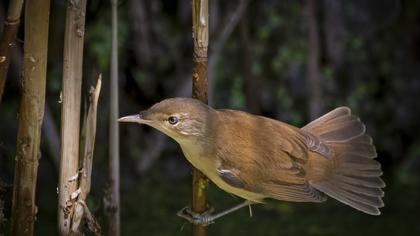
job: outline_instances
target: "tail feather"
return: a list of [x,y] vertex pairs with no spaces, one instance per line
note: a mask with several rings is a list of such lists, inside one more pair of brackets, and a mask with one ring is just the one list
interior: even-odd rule
[[[349,155],[353,155],[362,156],[362,157],[372,159],[377,157],[377,153],[375,148],[371,143],[363,142],[356,142],[357,139],[347,142],[337,143],[339,142],[326,142],[331,146],[333,146],[335,152],[338,153],[345,153]],[[360,137],[369,137],[366,135],[364,135]]]
[[325,187],[326,191],[333,192],[339,194],[339,195],[344,198],[340,200],[344,202],[345,203],[349,202],[346,200],[350,199],[364,204],[369,205],[376,207],[381,207],[383,206],[383,202],[380,196],[371,196],[364,194],[364,189],[362,193],[353,192],[352,190],[356,190],[352,188],[350,189],[346,189],[342,187],[344,186],[337,186],[332,183],[322,185]]
[[382,175],[383,173],[380,169],[372,170],[358,170],[340,167],[336,170],[339,172],[343,174],[343,175],[350,176],[371,177],[378,177]]
[[326,141],[330,141],[341,142],[348,141],[362,135],[365,131],[365,125],[361,124],[360,120],[354,120],[350,118],[349,119],[339,123],[331,123],[325,126],[323,132],[320,134],[318,134],[319,138]]
[[352,154],[344,154],[346,155],[342,155],[337,158],[341,162],[340,165],[341,168],[359,170],[377,170],[381,168],[381,167],[380,163],[375,160],[367,158],[366,157]]
[[322,184],[312,183],[311,185],[317,189],[323,192],[341,202],[365,213],[373,215],[380,215],[380,212],[377,206],[373,205],[374,204],[365,203],[365,201],[358,201],[360,200],[349,197],[345,194],[343,194],[343,192],[329,184]]
[[383,188],[385,187],[385,183],[383,181],[380,177],[374,177],[354,176],[348,176],[339,172],[335,174],[333,181],[337,181],[339,185],[342,182],[359,186],[370,188]]
[[363,187],[355,185],[349,184],[344,182],[340,184],[345,188],[343,189],[351,189],[355,192],[358,192],[367,196],[378,197],[382,197],[384,196],[384,192],[379,188],[375,188]]
[[368,214],[376,215],[380,214],[379,208],[384,206],[382,199],[384,195],[382,189],[386,185],[380,177],[382,174],[380,163],[373,159],[377,157],[377,152],[372,142],[372,138],[365,134],[366,129],[364,125],[357,116],[351,114],[351,110],[346,107],[340,107],[315,120],[302,128],[304,130],[319,138],[328,148],[332,149],[335,154],[333,158],[333,168],[331,176],[322,181],[311,181],[310,185],[341,202]]
[[304,127],[302,129],[310,130],[314,132],[312,133],[319,133],[318,129],[319,130],[323,130],[322,125],[323,125],[335,119],[343,116],[347,116],[351,114],[351,110],[347,107],[340,107],[330,112],[315,120],[308,124]]

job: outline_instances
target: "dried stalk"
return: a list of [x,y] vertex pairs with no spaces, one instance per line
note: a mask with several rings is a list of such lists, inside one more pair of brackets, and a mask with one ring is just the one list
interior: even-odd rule
[[[194,47],[193,56],[193,64],[192,79],[193,83],[192,92],[192,96],[206,104],[208,103],[207,88],[207,65],[208,57],[207,59],[208,43],[208,0],[193,0],[192,5],[193,40]],[[205,175],[195,168],[193,166],[192,197],[192,210],[195,212],[201,213],[207,210],[206,195],[206,191],[208,183],[208,180]],[[193,236],[206,236],[206,230],[205,226],[193,224]]]
[[90,93],[88,111],[83,124],[81,143],[82,156],[81,160],[83,164],[81,168],[80,174],[78,191],[79,193],[75,207],[75,211],[71,226],[73,234],[77,234],[81,231],[79,227],[84,218],[87,222],[90,230],[97,235],[100,235],[101,229],[99,225],[91,213],[85,202],[91,188],[91,184],[92,166],[97,122],[97,106],[100,93],[102,80],[100,74],[95,88],[92,87]]
[[92,164],[94,149],[95,139],[96,135],[97,111],[97,106],[101,88],[102,80],[101,74],[99,75],[95,88],[91,88],[89,99],[89,107],[87,115],[84,124],[82,133],[84,134],[82,139],[84,143],[80,145],[83,149],[83,163],[80,180],[79,188],[81,189],[81,193],[78,200],[85,200],[91,188],[91,180]]
[[10,62],[10,58],[11,50],[15,44],[16,35],[19,28],[20,18],[21,13],[23,4],[23,0],[10,0],[9,5],[8,14],[5,21],[2,36],[0,40],[0,105],[1,103],[2,97],[7,76],[8,69]]
[[76,1],[67,1],[66,23],[64,49],[63,78],[62,101],[61,124],[61,153],[59,183],[58,218],[58,227],[60,235],[69,235],[73,215],[77,196],[77,185],[79,161],[79,145],[80,113],[81,89],[82,79],[83,45],[85,26],[85,18],[86,0],[80,0]]
[[41,156],[40,150],[41,130],[44,112],[45,99],[47,59],[48,39],[49,13],[50,0],[30,0],[26,2],[25,15],[25,32],[24,55],[22,83],[22,96],[19,114],[19,125],[17,137],[16,159],[13,195],[11,225],[11,231],[12,235],[33,235],[37,210],[35,204],[35,194],[38,166],[38,162]]
[[111,0],[112,10],[112,44],[111,61],[110,96],[110,108],[109,131],[109,150],[110,192],[110,204],[107,208],[109,219],[109,230],[108,235],[116,236],[120,235],[120,207],[119,180],[120,176],[119,169],[119,128],[117,120],[118,118],[118,49],[118,29],[117,0]]

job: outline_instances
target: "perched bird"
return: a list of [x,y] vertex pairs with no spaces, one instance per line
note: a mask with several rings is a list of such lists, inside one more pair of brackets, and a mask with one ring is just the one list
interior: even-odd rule
[[215,109],[197,100],[189,98],[172,98],[164,100],[137,114],[120,118],[120,122],[135,122],[148,125],[164,133],[178,142],[185,156],[192,165],[201,171],[221,189],[245,199],[245,202],[231,209],[215,215],[205,214],[196,214],[189,210],[182,212],[181,216],[196,224],[207,224],[219,217],[242,207],[255,203],[263,203],[265,198],[296,202],[324,202],[328,196],[367,214],[380,215],[379,208],[384,206],[383,200],[385,183],[380,177],[382,173],[380,163],[373,159],[378,157],[371,137],[365,134],[365,125],[346,107],[339,107],[301,128],[296,127],[276,120],[239,111],[224,109]]

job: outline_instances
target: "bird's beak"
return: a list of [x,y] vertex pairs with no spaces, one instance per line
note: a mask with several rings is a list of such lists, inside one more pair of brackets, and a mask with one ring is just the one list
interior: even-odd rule
[[117,120],[120,122],[138,122],[142,119],[141,118],[139,114],[134,114],[136,115],[131,115],[122,117]]
[[140,123],[142,124],[147,123],[148,119],[145,119],[145,111],[143,111],[138,114],[126,116],[118,119],[119,122],[131,122]]

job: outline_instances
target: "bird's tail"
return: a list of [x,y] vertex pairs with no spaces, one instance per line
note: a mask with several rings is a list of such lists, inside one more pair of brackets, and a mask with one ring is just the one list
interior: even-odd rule
[[385,206],[381,198],[385,195],[382,189],[386,185],[380,177],[382,174],[380,163],[373,159],[377,157],[376,149],[372,143],[372,138],[365,134],[365,125],[361,122],[359,118],[351,114],[351,110],[346,107],[340,107],[313,121],[301,129],[317,137],[324,144],[333,151],[333,170],[331,176],[321,181],[311,181],[311,185],[318,190],[341,202],[368,214],[375,215],[381,214],[378,208]]

